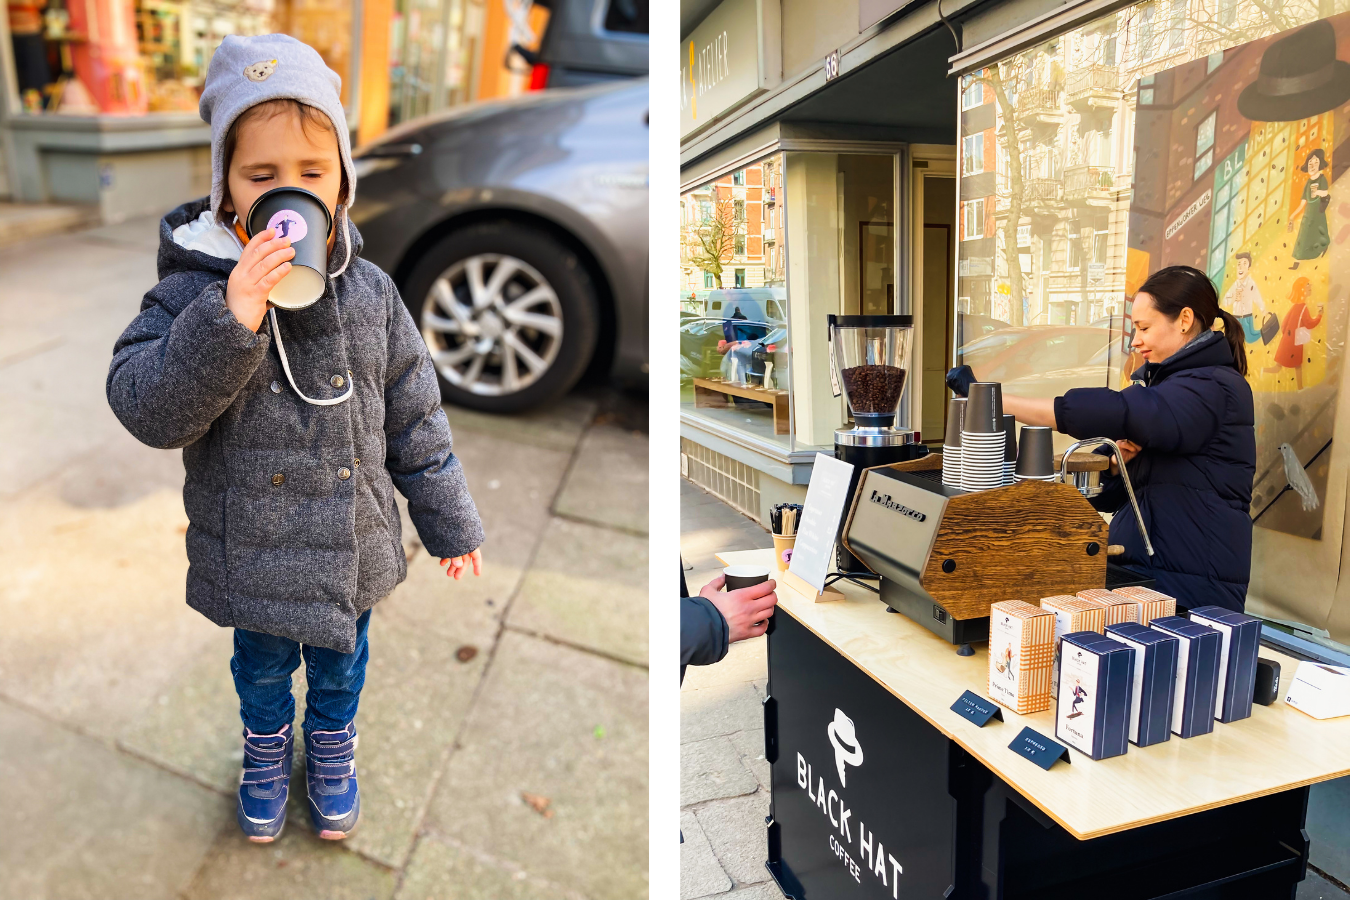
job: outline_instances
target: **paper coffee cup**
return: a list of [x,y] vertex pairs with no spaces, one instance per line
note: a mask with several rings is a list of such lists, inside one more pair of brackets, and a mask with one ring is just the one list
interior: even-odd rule
[[737,565],[724,567],[725,583],[725,590],[730,591],[737,590],[767,581],[770,576],[769,570],[766,566],[746,565]]
[[277,237],[288,237],[295,252],[290,272],[269,292],[269,300],[279,308],[287,310],[303,309],[318,301],[325,291],[328,256],[327,242],[332,228],[332,216],[323,201],[310,191],[292,187],[279,187],[266,192],[255,201],[245,220],[245,230],[250,239],[258,233],[269,228],[275,229]]

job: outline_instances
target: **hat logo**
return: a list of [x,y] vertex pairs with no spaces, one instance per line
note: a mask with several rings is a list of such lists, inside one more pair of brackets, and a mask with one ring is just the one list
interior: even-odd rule
[[246,67],[243,71],[245,76],[250,80],[254,82],[260,82],[264,81],[274,73],[278,62],[277,58],[269,60],[257,62]]
[[863,761],[863,752],[856,736],[853,721],[839,709],[836,708],[833,721],[827,728],[827,734],[835,750],[836,764],[841,786],[846,787],[846,765],[859,766]]
[[1295,121],[1330,111],[1350,100],[1350,64],[1337,57],[1337,37],[1334,27],[1326,20],[1319,20],[1284,36],[1268,45],[1262,53],[1257,79],[1242,91],[1238,100],[1238,112],[1252,121]]
[[298,213],[289,209],[282,209],[274,214],[268,221],[267,228],[274,230],[277,238],[288,238],[293,243],[302,240],[307,234],[307,225],[303,217]]

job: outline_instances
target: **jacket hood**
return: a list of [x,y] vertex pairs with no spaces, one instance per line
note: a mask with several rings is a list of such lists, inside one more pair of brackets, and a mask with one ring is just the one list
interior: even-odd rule
[[1132,380],[1142,382],[1147,385],[1154,385],[1180,371],[1208,367],[1226,367],[1236,369],[1236,364],[1231,347],[1223,333],[1211,330],[1193,340],[1176,353],[1160,363],[1148,362],[1133,374]]
[[[181,272],[209,272],[227,280],[237,261],[181,247],[173,239],[173,229],[197,219],[203,211],[211,209],[210,198],[204,197],[181,205],[166,215],[160,222],[160,241],[157,258],[158,275],[161,281],[170,275]],[[341,275],[361,252],[363,244],[359,231],[350,220],[345,207],[339,206],[334,222],[337,235],[328,260],[328,274],[330,278]]]

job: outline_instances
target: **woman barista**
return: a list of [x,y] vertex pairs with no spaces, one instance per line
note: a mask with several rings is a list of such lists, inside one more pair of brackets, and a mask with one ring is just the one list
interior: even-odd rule
[[[1119,392],[1108,388],[1075,388],[1052,400],[1003,396],[1004,411],[1027,425],[1048,426],[1075,438],[1108,437],[1120,445],[1155,554],[1148,556],[1119,474],[1106,477],[1094,507],[1115,514],[1110,525],[1110,541],[1126,548],[1119,562],[1156,580],[1156,589],[1173,596],[1186,608],[1215,605],[1242,612],[1249,580],[1252,528],[1249,510],[1256,459],[1252,392],[1244,377],[1247,369],[1242,327],[1232,315],[1220,309],[1216,289],[1203,273],[1191,267],[1175,266],[1157,271],[1133,297],[1134,348],[1145,360],[1130,386]],[[963,397],[974,377],[968,366],[949,372],[948,385]],[[1223,332],[1210,330],[1221,320]]]

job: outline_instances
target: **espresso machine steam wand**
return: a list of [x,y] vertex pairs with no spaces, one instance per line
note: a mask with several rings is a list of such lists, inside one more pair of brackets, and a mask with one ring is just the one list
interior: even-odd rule
[[1151,558],[1154,553],[1128,473],[1125,460],[1119,447],[1114,440],[1102,437],[1079,440],[1071,445],[1063,452],[1059,481],[1075,486],[1085,498],[1090,498],[1101,493],[1102,488],[1095,478],[1089,478],[1089,473],[1075,473],[1071,481],[1068,469],[1069,459],[1073,452],[1084,446],[1108,446],[1113,452],[1134,512],[1139,531],[1143,539],[1148,554]]

